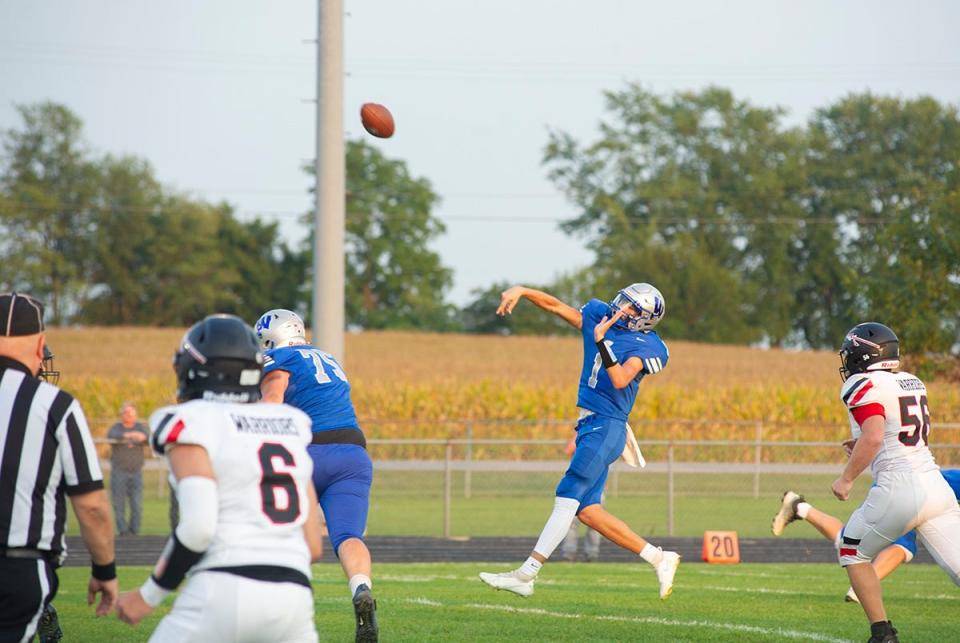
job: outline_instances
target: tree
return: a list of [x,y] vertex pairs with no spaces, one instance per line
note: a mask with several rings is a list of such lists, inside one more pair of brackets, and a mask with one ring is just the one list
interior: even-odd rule
[[599,140],[583,147],[567,134],[552,132],[544,157],[551,178],[582,211],[563,225],[568,232],[582,236],[596,253],[597,282],[613,292],[631,282],[650,281],[661,287],[671,311],[665,324],[676,336],[712,341],[752,342],[765,337],[775,343],[783,342],[791,330],[793,291],[788,277],[793,234],[803,216],[802,134],[780,126],[783,110],[758,108],[737,100],[726,90],[713,88],[661,98],[633,84],[624,91],[607,93],[608,118],[601,123]]
[[0,169],[0,191],[3,195],[0,224],[5,238],[0,285],[27,289],[50,304],[51,321],[55,324],[62,323],[79,304],[83,290],[92,234],[91,205],[95,193],[96,167],[86,158],[85,145],[81,136],[82,122],[64,106],[47,102],[29,106],[16,106],[23,121],[23,130],[7,130],[3,137],[3,160]]
[[[348,323],[368,328],[410,328],[446,330],[455,326],[455,310],[443,301],[445,293],[452,283],[452,271],[443,265],[438,254],[429,248],[429,243],[445,231],[444,225],[430,212],[439,200],[427,179],[413,177],[403,161],[389,159],[375,148],[361,141],[351,141],[347,143],[346,164],[346,313]],[[306,262],[312,263],[312,236],[305,250]]]
[[[882,321],[899,332],[905,352],[949,351],[960,335],[960,224],[957,217],[957,192],[960,187],[960,121],[956,107],[942,105],[930,97],[908,100],[863,94],[850,95],[815,113],[809,125],[808,167],[812,193],[811,214],[832,223],[805,247],[821,268],[805,272],[813,299],[825,292],[838,304],[824,316],[834,322],[816,325],[807,338],[814,344],[835,345],[841,334],[856,322],[868,319]],[[803,307],[798,311],[802,320],[807,312]]]

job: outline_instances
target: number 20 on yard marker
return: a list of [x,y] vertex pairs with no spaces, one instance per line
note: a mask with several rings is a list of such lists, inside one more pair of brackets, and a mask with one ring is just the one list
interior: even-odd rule
[[702,559],[707,563],[726,564],[732,564],[741,562],[737,532],[733,531],[705,531],[703,539]]

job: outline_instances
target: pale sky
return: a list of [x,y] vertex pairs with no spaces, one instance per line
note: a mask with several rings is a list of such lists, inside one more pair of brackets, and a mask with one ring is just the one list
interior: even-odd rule
[[[602,93],[635,81],[660,94],[718,84],[759,105],[787,107],[790,123],[801,123],[814,110],[850,92],[865,91],[911,97],[927,93],[942,101],[960,104],[960,3],[943,1],[793,2],[481,0],[345,0],[345,120],[348,136],[363,136],[389,156],[407,161],[412,174],[428,178],[443,201],[435,213],[449,229],[434,246],[456,277],[450,300],[465,304],[471,290],[499,280],[539,284],[592,260],[581,241],[559,233],[555,222],[574,213],[548,180],[541,159],[549,127],[570,132],[582,141],[592,140],[603,113]],[[169,0],[162,2],[107,0],[25,2],[0,0],[0,129],[19,125],[12,104],[51,100],[66,104],[84,120],[87,141],[98,151],[149,158],[162,182],[211,200],[227,199],[242,212],[280,218],[287,239],[300,239],[305,233],[296,216],[312,206],[301,164],[314,155],[314,51],[316,0]],[[384,103],[395,113],[397,134],[386,142],[366,136],[358,121],[359,105],[368,101]]]

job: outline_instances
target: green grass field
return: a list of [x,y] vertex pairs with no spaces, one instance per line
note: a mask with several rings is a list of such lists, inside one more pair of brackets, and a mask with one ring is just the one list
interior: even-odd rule
[[[842,503],[833,498],[828,488],[834,476],[816,475],[764,475],[761,480],[759,499],[752,496],[752,476],[748,474],[677,475],[675,479],[674,536],[698,536],[708,529],[737,530],[742,537],[769,537],[769,525],[784,489],[793,488],[804,494],[819,508],[845,520],[866,493],[870,481],[861,477],[853,494],[854,501]],[[451,535],[476,537],[491,536],[537,536],[553,506],[553,491],[560,477],[560,473],[526,473],[498,472],[474,474],[471,498],[464,497],[462,473],[454,474],[451,497]],[[443,536],[443,472],[384,471],[375,475],[367,533],[376,536]],[[667,535],[666,475],[640,472],[621,475],[616,489],[611,481],[606,498],[607,507],[643,535],[653,537]],[[166,485],[158,487],[156,477],[159,472],[146,472],[145,477],[145,503],[142,534],[163,535],[170,533]],[[787,537],[816,538],[816,533],[809,525],[803,524],[786,531]],[[71,512],[68,534],[80,533]]]
[[[477,578],[478,571],[500,571],[503,565],[465,564],[382,564],[374,568],[382,641],[731,641],[856,641],[868,638],[866,621],[859,606],[842,602],[847,586],[844,573],[835,565],[800,565],[750,564],[719,566],[690,563],[681,565],[673,597],[663,603],[658,599],[654,574],[645,564],[549,564],[541,575],[535,595],[526,599],[485,587]],[[889,615],[900,630],[904,641],[960,641],[960,592],[936,566],[908,564],[883,584]],[[97,620],[85,602],[86,569],[66,568],[60,570],[61,586],[56,602],[68,642],[144,641],[173,600],[137,628],[130,628],[113,616]],[[315,621],[322,641],[353,641],[352,607],[339,569],[332,565],[314,566]],[[126,589],[137,587],[149,573],[146,567],[121,568],[121,586]]]

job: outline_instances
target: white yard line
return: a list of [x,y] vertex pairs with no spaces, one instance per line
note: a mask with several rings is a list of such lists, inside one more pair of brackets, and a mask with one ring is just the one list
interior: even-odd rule
[[605,621],[698,628],[758,634],[773,638],[784,638],[827,643],[848,643],[848,639],[842,639],[812,632],[777,628],[771,628],[715,621],[669,619],[651,616],[641,617],[630,617],[611,615],[590,615],[575,613],[556,612],[537,608],[521,608],[510,606],[478,603],[462,604],[444,604],[422,597],[403,599],[407,603],[433,607],[464,608],[486,610],[563,619]]
[[[818,595],[825,595],[825,592],[805,590],[794,590],[767,588],[734,587],[724,586],[699,586],[697,590],[708,590],[724,592],[741,593],[771,594],[788,595],[801,595],[805,596]],[[837,595],[842,596],[842,594]]]
[[714,621],[669,619],[651,616],[643,617],[628,617],[612,615],[588,615],[573,613],[554,612],[537,608],[519,608],[510,606],[474,603],[460,606],[470,608],[549,617],[553,618],[624,622],[640,624],[652,624],[669,626],[699,628],[758,634],[774,638],[787,638],[805,641],[817,641],[827,643],[847,643],[848,639],[842,639],[812,632],[763,627]]

